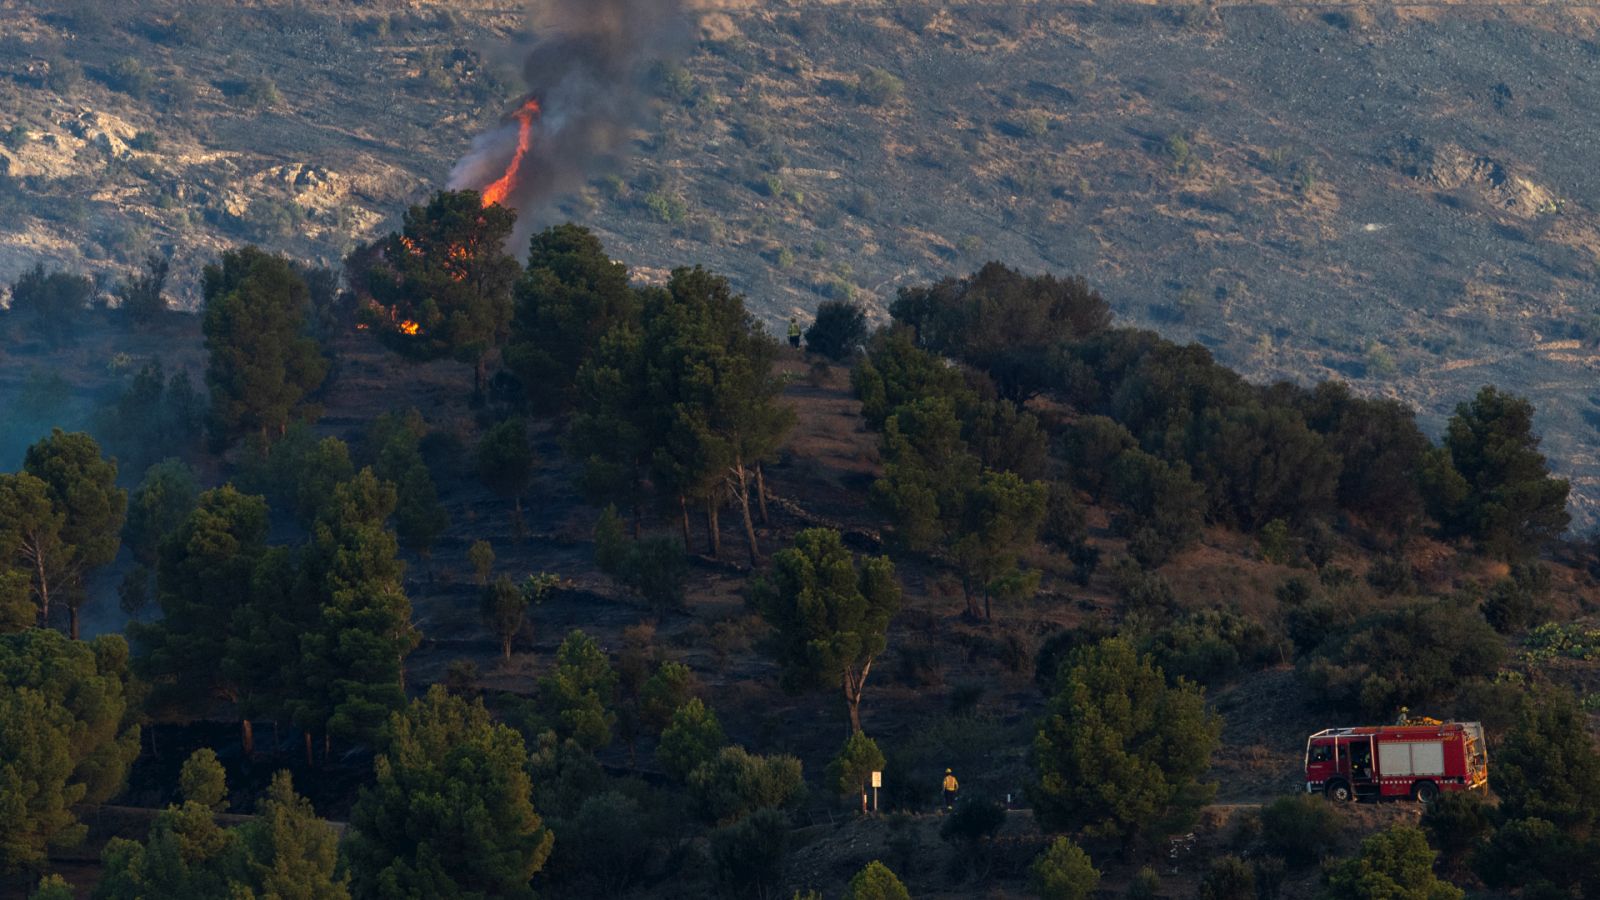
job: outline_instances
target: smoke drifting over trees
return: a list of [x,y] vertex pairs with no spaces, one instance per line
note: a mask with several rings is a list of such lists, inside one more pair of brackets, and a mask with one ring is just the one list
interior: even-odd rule
[[[528,18],[534,41],[521,69],[528,92],[542,107],[542,116],[533,123],[532,144],[520,167],[505,203],[525,212],[537,210],[554,192],[586,174],[589,168],[616,154],[647,109],[646,78],[653,64],[686,51],[691,35],[690,22],[678,0],[542,0],[531,5]],[[504,175],[516,152],[520,122],[509,115],[500,126],[477,137],[468,153],[453,167],[450,187],[480,189]]]

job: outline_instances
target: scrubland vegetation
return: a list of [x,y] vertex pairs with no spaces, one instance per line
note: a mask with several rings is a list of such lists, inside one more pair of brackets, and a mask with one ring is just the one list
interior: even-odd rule
[[[690,265],[643,286],[582,226],[538,232],[521,260],[503,250],[515,216],[469,192],[435,194],[333,273],[245,245],[204,266],[198,316],[167,309],[162,258],[114,291],[118,304],[72,273],[29,272],[0,319],[13,372],[75,346],[138,339],[205,353],[121,360],[88,413],[70,401],[87,371],[16,377],[7,437],[27,446],[0,491],[0,886],[41,897],[727,896],[1333,897],[1583,896],[1600,890],[1600,758],[1591,729],[1596,553],[1567,534],[1567,482],[1550,475],[1526,399],[1489,387],[1463,399],[1438,440],[1398,401],[1366,397],[1341,384],[1252,384],[1195,346],[1116,324],[1109,303],[1083,279],[1025,275],[998,264],[900,293],[881,329],[842,299],[819,308],[803,354],[780,347],[722,275]],[[1339,805],[1301,792],[1304,735],[1330,725],[1387,723],[1404,709],[1486,723],[1493,795],[1446,794],[1433,804]],[[892,102],[898,83],[870,72],[857,87],[864,103]],[[962,781],[952,809],[938,802],[944,769]]]

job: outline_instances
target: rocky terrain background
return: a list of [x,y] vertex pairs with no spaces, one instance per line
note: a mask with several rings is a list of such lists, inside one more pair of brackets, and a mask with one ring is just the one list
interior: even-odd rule
[[[1574,478],[1574,514],[1588,528],[1600,507],[1600,392],[1593,387],[1600,327],[1594,278],[1600,243],[1600,181],[1591,162],[1600,120],[1596,10],[1584,6],[1526,5],[711,2],[690,11],[700,39],[686,56],[654,66],[633,89],[651,93],[653,107],[616,159],[594,161],[586,179],[522,215],[531,226],[573,218],[588,223],[646,279],[696,261],[728,272],[772,320],[807,314],[824,297],[852,297],[880,309],[901,285],[965,271],[992,257],[1026,269],[1081,273],[1101,288],[1122,318],[1207,345],[1225,362],[1261,379],[1345,377],[1361,389],[1413,401],[1433,428],[1483,382],[1509,387],[1534,399],[1555,469]],[[395,222],[401,210],[443,184],[454,162],[523,95],[524,11],[520,2],[200,2],[0,0],[0,282],[39,262],[96,272],[110,285],[153,249],[175,257],[174,297],[194,303],[194,272],[221,248],[250,240],[326,264]]]

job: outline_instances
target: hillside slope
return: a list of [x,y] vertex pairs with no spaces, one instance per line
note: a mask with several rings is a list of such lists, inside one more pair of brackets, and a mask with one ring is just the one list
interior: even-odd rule
[[[1557,470],[1573,476],[1579,526],[1594,522],[1600,475],[1596,446],[1594,258],[1600,251],[1600,185],[1587,162],[1588,137],[1600,126],[1600,85],[1587,75],[1600,49],[1588,12],[1544,7],[993,4],[710,2],[697,15],[702,39],[691,56],[654,74],[655,118],[640,124],[623,160],[527,218],[587,220],[648,278],[691,259],[727,271],[769,318],[808,313],[823,296],[854,296],[879,307],[900,287],[998,257],[1022,268],[1080,272],[1102,287],[1122,318],[1204,343],[1229,364],[1257,378],[1340,378],[1417,403],[1433,426],[1481,383],[1492,382],[1531,396]],[[520,3],[242,4],[228,16],[165,0],[122,5],[2,0],[0,100],[8,228],[0,237],[0,279],[8,280],[38,259],[119,274],[150,248],[172,249],[185,276],[224,245],[251,239],[331,262],[442,181],[475,133],[494,124],[524,87],[516,73]]]

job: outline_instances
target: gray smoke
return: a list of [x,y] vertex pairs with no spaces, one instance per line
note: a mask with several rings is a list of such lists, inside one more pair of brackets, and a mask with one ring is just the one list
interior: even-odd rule
[[[535,126],[532,145],[520,169],[520,177],[508,203],[519,210],[526,227],[554,194],[577,183],[603,165],[614,164],[631,131],[647,119],[649,93],[646,81],[655,63],[681,55],[691,45],[692,26],[679,0],[535,0],[528,13],[534,41],[521,70],[529,95],[539,100],[543,114]],[[453,168],[449,182],[452,189],[481,188],[498,179],[515,153],[518,125],[509,116],[500,126],[475,138],[469,151]]]

